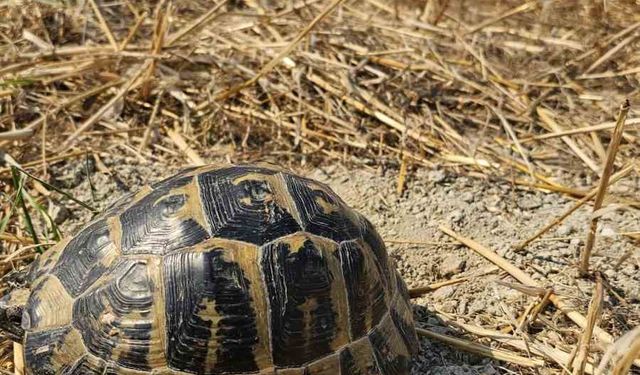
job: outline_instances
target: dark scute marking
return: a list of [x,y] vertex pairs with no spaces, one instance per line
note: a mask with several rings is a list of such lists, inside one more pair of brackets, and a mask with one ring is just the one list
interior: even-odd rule
[[292,252],[289,244],[276,242],[265,246],[262,253],[261,266],[267,288],[271,317],[272,347],[274,364],[278,366],[299,366],[332,352],[331,343],[337,332],[336,319],[331,298],[331,287],[333,278],[322,252],[308,239],[297,252]]
[[[310,233],[340,242],[356,238],[359,234],[357,223],[352,222],[350,217],[351,211],[338,196],[326,187],[322,190],[313,188],[313,185],[320,185],[320,183],[289,174],[285,174],[285,180],[289,191],[295,203],[302,222],[303,229]],[[324,202],[333,208],[330,212],[325,212],[325,207],[319,202]]]
[[411,315],[412,313],[409,306],[407,306],[406,301],[398,300],[395,306],[391,307],[390,314],[392,319],[409,352],[413,355],[418,353],[419,348],[419,344],[413,320]]
[[[370,350],[358,352],[351,351],[353,350],[351,345],[344,348],[340,351],[340,375],[382,375],[378,367],[372,352]],[[358,365],[358,363],[366,365],[365,369]],[[366,357],[356,359],[356,355],[362,356]]]
[[72,327],[65,327],[48,330],[32,333],[28,333],[26,339],[24,348],[25,354],[25,361],[27,373],[42,375],[53,375],[68,370],[73,363],[67,365],[61,368],[58,368],[52,364],[52,359],[55,350],[59,349],[63,343],[66,336],[70,331]]
[[[379,326],[372,330],[369,337],[373,349],[377,364],[381,368],[384,375],[405,375],[409,373],[410,365],[410,359],[406,356],[398,352],[397,347],[392,340],[402,340],[395,334],[391,334]],[[405,345],[403,343],[399,345]]]
[[[126,260],[115,266],[111,274],[112,278],[99,287],[78,298],[73,306],[74,325],[81,333],[85,344],[90,352],[100,358],[110,358],[119,365],[128,368],[140,370],[149,370],[148,357],[151,341],[151,332],[153,320],[153,293],[154,287],[147,273],[147,265],[140,261]],[[121,354],[116,358],[112,358],[117,347]]]
[[53,270],[67,291],[75,298],[83,292],[101,276],[104,274],[107,268],[99,262],[111,251],[115,251],[111,240],[108,226],[105,219],[95,222],[78,233],[66,246]]
[[390,270],[389,259],[387,250],[383,240],[377,232],[371,222],[361,215],[358,215],[360,224],[359,226],[360,236],[373,252],[374,255],[380,268],[380,273],[384,283],[388,286],[392,286],[393,275]]
[[62,373],[62,375],[76,375],[101,374],[105,371],[106,365],[105,361],[96,357],[92,357],[85,355],[74,364],[73,367]]
[[[385,301],[385,290],[377,270],[367,267],[367,261],[366,257],[374,257],[372,253],[367,254],[365,249],[360,246],[357,242],[350,241],[341,243],[339,249],[334,253],[340,261],[345,281],[348,297],[351,337],[354,340],[359,338],[365,335],[371,327],[376,325],[387,312],[387,307]],[[367,326],[367,316],[371,316],[371,326]],[[370,266],[376,263],[375,259],[370,259]]]
[[[253,309],[250,294],[251,283],[244,275],[243,271],[237,263],[225,260],[221,249],[213,249],[209,252],[175,254],[167,256],[164,263],[164,275],[166,295],[166,308],[168,339],[168,363],[171,368],[203,374],[236,373],[254,372],[259,370],[252,354],[253,348],[258,342],[256,319],[256,313]],[[208,368],[206,363],[208,348],[208,343],[214,339],[217,343],[215,364]],[[211,322],[216,316],[220,318],[216,326]],[[211,337],[212,329],[215,329],[215,336]],[[211,311],[210,306],[214,306],[215,311]]]
[[122,229],[122,250],[124,254],[152,254],[161,255],[180,248],[192,246],[209,238],[208,232],[192,219],[182,219],[175,216],[176,212],[186,204],[186,197],[182,195],[168,195],[169,190],[184,186],[193,180],[192,176],[169,181],[161,185],[127,209],[120,217]]
[[301,230],[300,226],[289,212],[283,207],[279,206],[274,198],[274,191],[267,181],[256,179],[241,180],[234,184],[234,180],[242,177],[249,173],[255,173],[265,175],[272,175],[276,172],[264,168],[246,167],[235,167],[201,174],[198,178],[200,187],[201,199],[207,221],[214,236],[230,239],[235,239],[260,245],[281,237]]

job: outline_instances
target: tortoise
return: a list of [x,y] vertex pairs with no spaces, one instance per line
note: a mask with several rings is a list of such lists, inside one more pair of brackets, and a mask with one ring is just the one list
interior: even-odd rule
[[17,288],[0,301],[0,325],[12,339],[23,344],[27,374],[162,374],[401,375],[410,372],[410,359],[419,349],[407,290],[372,223],[352,209],[326,185],[272,165],[260,163],[190,168],[119,199],[71,238],[66,239],[38,257],[24,275],[24,289]]

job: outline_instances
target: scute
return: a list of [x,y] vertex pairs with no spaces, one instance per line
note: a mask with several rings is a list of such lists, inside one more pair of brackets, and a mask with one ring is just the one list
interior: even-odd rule
[[275,365],[284,367],[299,366],[333,352],[348,342],[347,303],[342,274],[339,263],[332,254],[338,246],[331,241],[305,233],[300,233],[274,241],[261,249],[260,262],[269,298],[272,340],[271,346]]
[[48,274],[39,279],[32,287],[32,291],[26,304],[22,317],[22,328],[29,330],[40,330],[60,327],[68,325],[72,322],[72,306],[73,300],[55,275]]
[[280,177],[275,171],[256,167],[233,167],[200,174],[198,178],[202,203],[206,218],[213,236],[222,238],[233,239],[260,245],[300,230],[300,226],[293,216],[286,202],[282,200],[278,191],[282,190]]
[[378,324],[387,311],[392,296],[386,285],[378,259],[371,252],[367,246],[360,241],[344,241],[334,255],[339,259],[345,280],[345,286],[349,303],[350,335],[352,340],[358,339],[368,333],[371,328]]
[[188,195],[184,192],[175,192],[174,190],[184,187],[193,181],[193,177],[188,176],[179,179],[171,180],[167,184],[158,186],[152,191],[124,211],[120,216],[120,221],[122,238],[121,245],[122,253],[126,255],[133,254],[149,254],[162,255],[174,250],[194,245],[203,241],[210,237],[208,233],[197,220],[197,213],[191,211],[192,205],[188,204],[199,198],[194,194]]
[[28,332],[25,339],[25,359],[27,374],[50,375],[64,373],[69,371],[77,359],[81,358],[86,352],[79,332],[70,326],[58,328],[30,333]]
[[158,337],[158,327],[155,320],[154,307],[154,288],[146,262],[141,260],[123,260],[112,269],[108,278],[99,280],[91,290],[76,300],[73,311],[74,317],[74,326],[82,333],[84,341],[91,353],[97,357],[112,361],[122,367],[141,370],[151,370],[150,360],[162,355],[164,349]]
[[164,275],[166,296],[168,349],[168,364],[173,369],[196,372],[200,374],[243,373],[255,372],[259,370],[258,362],[264,366],[269,363],[266,323],[258,319],[265,302],[259,292],[263,288],[257,275],[257,248],[253,245],[221,240],[198,248],[198,252],[189,251],[166,256],[164,264]]
[[358,219],[355,213],[334,193],[325,185],[315,181],[285,173],[284,177],[290,194],[296,206],[296,210],[303,230],[312,234],[328,238],[338,242],[350,240],[359,237]]
[[100,277],[104,274],[118,255],[115,244],[111,241],[109,228],[107,223],[104,219],[93,223],[75,236],[64,248],[57,263],[52,272],[58,277],[68,292],[75,298],[82,293]]

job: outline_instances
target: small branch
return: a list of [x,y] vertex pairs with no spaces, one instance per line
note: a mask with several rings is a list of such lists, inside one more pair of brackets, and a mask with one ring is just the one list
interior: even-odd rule
[[179,132],[168,128],[166,130],[168,135],[170,139],[178,148],[182,152],[186,155],[193,165],[199,166],[207,164],[199,155],[195,150],[188,145],[186,141]]
[[101,12],[94,0],[88,0],[99,22],[101,28],[105,34],[114,51],[118,51],[119,46],[115,38]]
[[173,34],[168,37],[168,41],[166,44],[167,47],[171,47],[177,42],[186,36],[198,27],[211,19],[217,12],[220,9],[229,1],[227,0],[223,0],[217,4],[206,13],[201,16],[180,30]]
[[269,72],[296,47],[312,29],[339,5],[346,0],[333,0],[328,6],[297,35],[285,49],[284,49],[250,79],[236,86],[230,88],[216,95],[215,100],[223,100],[239,92],[245,88],[251,86],[263,76]]
[[100,120],[105,113],[121,98],[130,90],[140,77],[148,68],[151,64],[152,60],[149,59],[143,64],[138,69],[133,75],[116,94],[109,101],[82,124],[78,128],[73,134],[72,133],[58,150],[59,153],[69,148],[80,135]]
[[494,349],[490,347],[465,340],[441,334],[422,328],[416,328],[417,333],[421,336],[431,339],[437,340],[465,351],[481,355],[490,358],[516,364],[527,367],[540,367],[545,365],[545,361],[538,359],[533,359],[520,356],[513,352],[504,350]]
[[[621,141],[624,126],[627,115],[630,109],[630,105],[628,99],[621,107],[618,117],[618,121],[614,130],[612,138],[607,151],[607,157],[597,194],[595,198],[593,212],[598,211],[602,206],[606,192],[609,180],[613,171],[616,154]],[[580,263],[579,272],[581,276],[587,276],[589,269],[589,260],[595,242],[596,232],[598,220],[598,216],[594,216],[591,221],[588,234],[586,244],[580,257]]]
[[583,330],[582,334],[579,341],[579,346],[578,353],[574,362],[572,375],[584,375],[585,367],[588,357],[590,344],[595,326],[597,321],[601,315],[602,310],[603,290],[602,278],[601,278],[600,274],[596,274],[596,289],[589,306],[587,317],[587,325]]
[[[592,199],[598,193],[598,188],[593,189],[586,195],[578,201],[569,209],[557,218],[549,223],[532,236],[515,247],[514,250],[519,251],[523,250],[529,244],[540,237],[551,229],[565,220],[570,215]],[[622,169],[611,177],[609,184],[613,184],[633,171],[634,167],[633,165],[627,165]]]
[[416,298],[445,286],[453,285],[461,283],[471,279],[471,277],[462,277],[464,278],[453,279],[442,282],[436,283],[431,284],[426,286],[409,289],[409,294],[411,298]]
[[[531,286],[539,286],[537,282],[529,275],[515,266],[492,250],[469,238],[460,235],[449,228],[444,226],[438,226],[441,231],[462,243],[501,268],[522,283]],[[581,314],[569,303],[557,295],[552,293],[548,299],[560,310],[580,327],[583,328],[588,324],[586,318]],[[610,344],[614,341],[612,336],[607,332],[597,326],[593,328],[596,337],[605,344]]]

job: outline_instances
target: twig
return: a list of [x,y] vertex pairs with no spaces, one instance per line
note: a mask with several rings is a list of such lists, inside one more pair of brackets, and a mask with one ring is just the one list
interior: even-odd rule
[[180,30],[173,34],[169,36],[166,44],[169,48],[186,36],[194,30],[206,22],[209,21],[212,16],[216,14],[218,10],[222,8],[229,0],[222,0],[216,4],[207,12]]
[[121,43],[117,51],[121,51],[125,49],[129,43],[133,38],[146,18],[147,16],[147,12],[144,12],[142,15],[138,16],[136,22],[132,28],[130,30],[128,34],[125,38]]
[[602,359],[600,364],[596,372],[597,375],[625,375],[629,374],[630,368],[634,361],[634,359],[640,356],[640,326],[637,327],[626,333],[609,348]]
[[402,155],[402,159],[399,173],[398,175],[396,192],[398,196],[402,196],[403,193],[405,188],[407,171],[408,158]]
[[445,286],[454,285],[467,281],[473,277],[466,277],[448,280],[443,282],[435,283],[426,286],[409,289],[409,294],[411,298],[416,298],[436,290]]
[[587,325],[583,330],[582,334],[579,341],[579,346],[578,353],[574,362],[572,375],[583,375],[588,356],[590,344],[592,338],[593,330],[598,320],[601,315],[603,294],[603,285],[601,275],[596,272],[596,288],[588,309],[587,320]]
[[[477,336],[486,337],[517,349],[524,351],[529,350],[534,354],[548,358],[556,363],[568,372],[567,366],[569,365],[570,354],[563,351],[557,348],[551,347],[534,340],[527,342],[523,339],[507,334],[503,332],[489,329],[482,327],[456,321],[446,313],[437,310],[436,316],[446,324],[453,327],[459,328],[472,334]],[[593,364],[588,362],[585,368],[585,372],[589,374],[593,374],[594,370]]]
[[[597,125],[587,126],[579,128],[565,130],[560,132],[556,132],[544,134],[528,137],[521,139],[521,143],[525,143],[537,140],[551,139],[565,136],[592,132],[612,129],[616,127],[617,122],[616,121],[602,123]],[[631,125],[640,125],[640,118],[632,118],[626,120],[626,127],[629,128],[634,127]]]
[[[594,188],[570,208],[561,215],[546,225],[532,236],[526,240],[514,247],[514,251],[521,251],[532,242],[566,219],[570,215],[592,199],[597,193],[599,189],[598,188]],[[622,168],[622,169],[612,176],[608,184],[612,184],[618,181],[622,178],[626,176],[634,170],[634,165],[630,164]]]
[[509,351],[493,348],[465,340],[441,334],[422,328],[416,328],[417,333],[421,336],[431,339],[437,340],[465,351],[481,355],[490,358],[516,364],[527,367],[539,367],[544,366],[545,362],[539,359],[534,359],[523,357]]
[[186,141],[179,132],[171,129],[166,129],[168,135],[171,140],[178,148],[182,152],[191,160],[192,164],[198,166],[207,164],[198,154],[198,153],[189,146]]
[[[618,118],[618,122],[614,130],[612,138],[607,151],[607,157],[599,187],[594,203],[594,212],[599,210],[602,206],[610,178],[613,171],[616,154],[620,143],[626,118],[630,108],[630,104],[628,100],[621,106]],[[583,276],[587,276],[589,269],[589,260],[595,241],[598,220],[599,216],[593,216],[590,225],[586,243],[580,257],[580,262],[579,273]]]
[[587,74],[591,72],[600,65],[608,60],[615,54],[623,48],[628,45],[636,39],[639,35],[633,34],[623,40],[614,47],[609,50],[592,64],[592,65],[587,68],[584,74]]
[[500,15],[496,17],[484,21],[468,30],[465,34],[472,34],[484,28],[500,21],[504,19],[520,13],[529,11],[534,9],[537,5],[537,1],[530,1],[512,9],[507,11]]
[[[467,246],[498,266],[507,272],[522,283],[531,286],[539,286],[533,278],[521,270],[493,251],[469,238],[461,236],[452,230],[442,225],[438,228],[443,232]],[[548,299],[560,310],[580,327],[584,328],[587,324],[585,317],[577,311],[560,297],[555,294],[551,294]],[[603,343],[608,344],[613,343],[613,337],[608,333],[597,326],[594,326],[594,333]]]
[[13,351],[14,373],[16,375],[25,375],[24,350],[23,346],[19,343],[13,342]]
[[115,38],[101,12],[98,6],[94,0],[88,0],[99,22],[101,28],[105,34],[114,51],[118,51],[118,44]]
[[214,100],[223,100],[239,92],[245,88],[251,86],[263,76],[272,70],[278,63],[293,51],[293,50],[316,25],[325,18],[328,14],[345,0],[334,0],[293,39],[290,44],[268,63],[250,79],[236,86],[230,88],[216,95]]
[[120,99],[128,92],[130,88],[134,85],[144,72],[146,72],[151,63],[152,60],[148,60],[138,68],[133,75],[118,92],[112,98],[81,125],[78,128],[75,132],[71,134],[63,144],[56,152],[62,152],[72,146],[77,137],[92,126],[101,119],[104,114]]
[[[574,140],[566,136],[560,137],[586,165],[595,172],[599,174],[599,168],[595,161],[586,154],[578,145]],[[554,117],[551,111],[543,108],[538,108],[537,112],[541,120],[552,129],[555,133],[559,133],[563,131],[559,124],[555,121]]]

